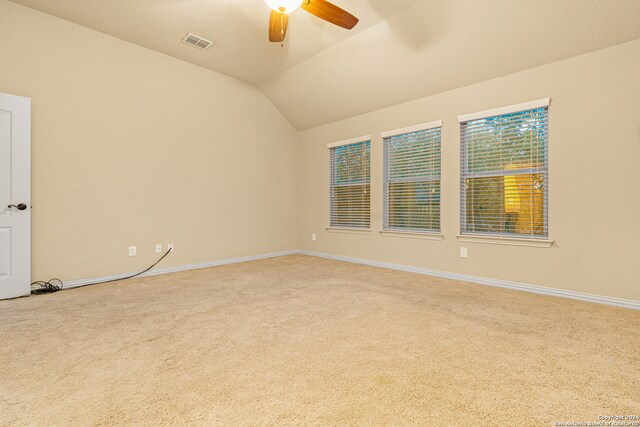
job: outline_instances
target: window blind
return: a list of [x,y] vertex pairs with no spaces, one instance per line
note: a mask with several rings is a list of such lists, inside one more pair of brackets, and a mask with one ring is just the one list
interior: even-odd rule
[[461,235],[486,235],[502,237],[542,238],[548,237],[548,104],[537,108],[480,118],[461,122]]
[[441,163],[441,126],[383,137],[384,151],[384,218],[383,229],[392,231],[440,232],[440,185]]
[[335,227],[370,228],[370,141],[362,141],[355,143],[330,147],[330,225]]

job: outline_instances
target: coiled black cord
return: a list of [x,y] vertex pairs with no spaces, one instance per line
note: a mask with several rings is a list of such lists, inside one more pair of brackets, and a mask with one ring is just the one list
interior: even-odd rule
[[47,281],[36,281],[31,284],[31,294],[41,294],[57,292],[63,288],[63,283],[60,279],[54,278]]

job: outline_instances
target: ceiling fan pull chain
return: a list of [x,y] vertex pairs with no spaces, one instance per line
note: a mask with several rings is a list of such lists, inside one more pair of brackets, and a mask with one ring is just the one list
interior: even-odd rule
[[284,46],[284,27],[285,29],[284,22],[285,18],[284,13],[281,13],[281,23],[282,21],[281,30],[281,35],[282,40],[283,40],[281,44],[281,48],[285,47]]

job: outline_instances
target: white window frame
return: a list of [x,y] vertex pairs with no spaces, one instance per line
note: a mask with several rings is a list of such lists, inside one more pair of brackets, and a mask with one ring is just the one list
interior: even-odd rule
[[371,169],[371,135],[363,135],[363,136],[335,142],[327,144],[327,148],[329,149],[329,166],[330,170],[329,177],[329,225],[326,229],[329,231],[353,233],[357,234],[370,232],[371,228],[371,170],[369,169],[369,178],[368,182],[369,188],[369,223],[365,226],[349,226],[335,225],[333,220],[335,177],[335,158],[331,151],[338,147],[363,143],[369,143],[369,160],[368,164]]
[[[548,247],[552,246],[554,240],[549,240],[549,214],[548,209],[549,187],[549,181],[548,177],[549,169],[548,155],[549,149],[549,134],[547,128],[544,157],[544,167],[531,169],[531,173],[541,173],[545,174],[544,209],[544,235],[522,235],[518,234],[510,235],[506,233],[499,234],[479,232],[472,232],[466,231],[466,181],[470,176],[467,172],[467,143],[465,139],[464,128],[465,124],[471,121],[494,117],[536,109],[547,108],[547,127],[549,122],[548,111],[550,104],[550,97],[537,100],[459,116],[458,120],[460,124],[460,234],[456,237],[463,242],[476,242],[494,244],[503,244],[521,246]],[[499,176],[503,171],[494,173]]]
[[[435,129],[439,128],[441,133],[443,124],[442,120],[438,120],[430,122],[416,125],[383,132],[380,134],[383,142],[383,190],[384,194],[383,199],[383,229],[380,234],[388,236],[434,238],[440,241],[442,237],[441,230],[442,226],[441,221],[441,198],[438,204],[439,219],[438,224],[438,228],[430,229],[390,227],[390,185],[395,181],[389,177],[389,161],[390,161],[388,148],[389,138]],[[441,170],[440,174],[432,175],[414,182],[441,182]],[[441,134],[437,153],[441,156]],[[439,161],[441,164],[441,158],[440,156]]]

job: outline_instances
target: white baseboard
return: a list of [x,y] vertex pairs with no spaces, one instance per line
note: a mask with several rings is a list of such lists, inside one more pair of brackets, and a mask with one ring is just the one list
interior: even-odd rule
[[[214,261],[202,263],[154,269],[137,277],[143,277],[211,267],[290,255],[300,254],[378,267],[398,270],[469,282],[496,287],[511,289],[545,295],[577,300],[631,309],[640,310],[640,301],[631,300],[538,286],[534,285],[460,274],[398,264],[370,260],[302,250],[290,250],[288,251],[276,252]],[[65,289],[124,278],[135,273],[115,275],[64,282]]]
[[631,309],[640,310],[640,301],[630,300],[618,298],[544,287],[527,284],[487,278],[446,272],[424,268],[391,263],[382,262],[315,252],[311,251],[302,250],[297,253],[306,255],[354,263],[378,267],[398,270],[475,283],[496,287],[518,290],[533,293],[564,298],[590,302]]
[[[149,271],[136,277],[144,277],[172,273],[184,271],[211,267],[244,262],[290,255],[299,254],[298,250],[290,250],[288,251],[276,252],[249,256],[219,260],[215,261],[193,264],[155,269]],[[136,273],[121,274],[69,281],[64,283],[64,289],[74,288],[91,284],[97,284],[101,282],[111,281],[124,278],[132,275]]]

